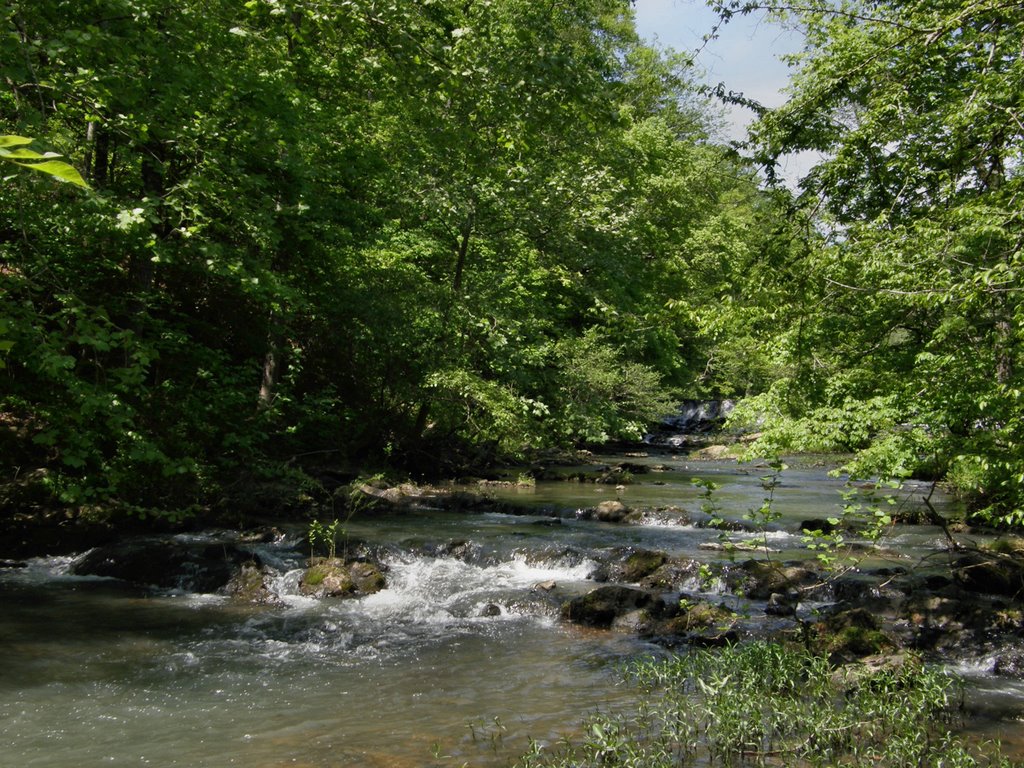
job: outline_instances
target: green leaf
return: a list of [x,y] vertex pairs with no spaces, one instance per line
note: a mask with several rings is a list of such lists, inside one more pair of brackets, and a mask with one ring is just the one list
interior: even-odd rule
[[19,165],[43,173],[47,174],[62,181],[68,182],[88,189],[88,185],[80,174],[78,170],[66,162],[53,160],[48,161],[39,163],[16,163]]
[[33,139],[15,135],[0,135],[0,148],[5,147],[26,145],[31,143]]

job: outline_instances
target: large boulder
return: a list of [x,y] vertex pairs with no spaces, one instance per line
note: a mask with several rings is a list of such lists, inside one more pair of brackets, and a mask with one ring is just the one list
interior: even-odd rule
[[1024,650],[1016,649],[1008,649],[998,655],[995,660],[993,666],[993,675],[1020,680],[1024,680]]
[[570,600],[562,605],[561,614],[563,619],[579,624],[596,627],[607,628],[612,626],[616,619],[639,609],[646,609],[656,612],[661,609],[661,601],[647,591],[623,586],[608,585],[599,587],[582,596]]

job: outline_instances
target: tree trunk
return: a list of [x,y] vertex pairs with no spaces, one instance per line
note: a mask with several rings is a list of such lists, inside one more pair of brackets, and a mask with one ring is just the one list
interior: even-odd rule
[[268,334],[267,347],[262,370],[262,378],[259,390],[258,403],[259,410],[265,410],[270,408],[275,400],[280,379],[283,369],[283,358],[282,347],[283,337],[276,319],[272,314],[271,321],[271,327]]

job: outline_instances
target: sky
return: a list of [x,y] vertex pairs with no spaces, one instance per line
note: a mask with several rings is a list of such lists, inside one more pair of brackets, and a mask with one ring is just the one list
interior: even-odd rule
[[[789,69],[778,57],[783,54],[797,52],[803,40],[798,33],[765,21],[761,15],[736,16],[720,29],[718,38],[702,48],[695,62],[705,81],[712,85],[723,82],[727,90],[739,92],[769,107],[780,105],[785,100],[782,91],[788,81]],[[703,36],[715,26],[716,14],[701,0],[635,0],[636,30],[647,40],[677,51],[691,53],[701,48]],[[753,113],[743,107],[730,107],[728,113],[729,127],[726,136],[731,139],[744,139],[747,125],[753,117]],[[807,155],[788,157],[782,169],[784,178],[791,183],[808,170],[815,158]]]

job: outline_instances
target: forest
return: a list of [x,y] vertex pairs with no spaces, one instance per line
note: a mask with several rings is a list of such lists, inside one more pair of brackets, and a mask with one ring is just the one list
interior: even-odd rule
[[[1024,434],[1021,289],[1024,119],[1024,6],[1007,0],[818,0],[794,6],[715,2],[723,24],[738,14],[767,13],[804,31],[785,105],[760,114],[745,144],[723,139],[721,101],[744,97],[702,87],[691,58],[644,44],[626,0],[11,0],[2,6],[0,121],[0,350],[0,502],[5,520],[60,512],[168,519],[211,516],[242,504],[294,510],[323,494],[324,477],[388,471],[420,479],[456,476],[571,449],[637,439],[681,398],[735,398],[734,422],[757,425],[753,456],[813,451],[846,454],[853,476],[944,481],[986,522],[1024,525]],[[792,190],[775,179],[778,158],[803,149],[819,151],[822,161]]]

